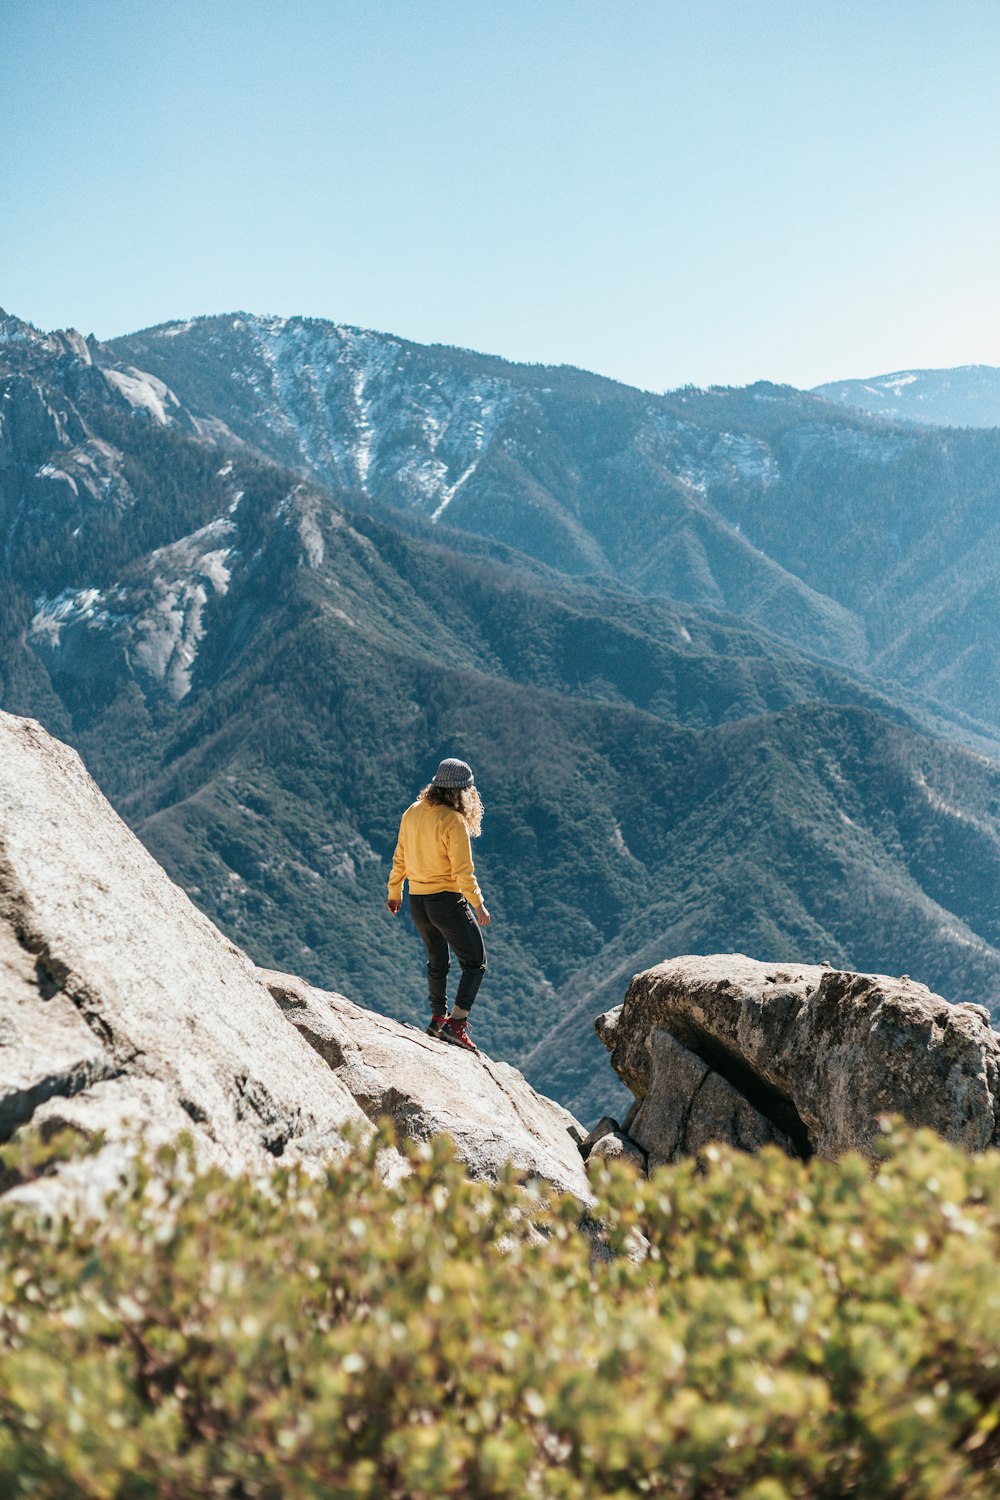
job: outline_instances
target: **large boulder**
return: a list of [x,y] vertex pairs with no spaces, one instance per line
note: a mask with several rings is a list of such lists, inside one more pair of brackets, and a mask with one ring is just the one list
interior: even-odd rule
[[825,966],[767,964],[731,954],[677,958],[634,976],[623,1005],[597,1019],[596,1030],[611,1052],[612,1066],[640,1103],[628,1120],[629,1135],[649,1156],[651,1165],[697,1151],[712,1138],[752,1149],[771,1141],[796,1154],[832,1157],[853,1148],[870,1154],[881,1116],[897,1114],[914,1126],[927,1126],[974,1152],[1000,1144],[1000,1035],[990,1027],[989,1011],[977,1004],[951,1004],[911,979],[837,971]]
[[289,1024],[262,973],[177,888],[107,803],[75,752],[48,735],[36,722],[0,713],[0,1142],[27,1121],[49,1131],[61,1123],[106,1142],[101,1152],[53,1180],[15,1189],[22,1196],[49,1203],[61,1191],[88,1190],[91,1199],[114,1184],[141,1133],[153,1145],[188,1133],[199,1158],[234,1172],[260,1172],[280,1157],[316,1164],[345,1146],[346,1134],[371,1135],[373,1118],[385,1112],[417,1134],[451,1129],[472,1171],[493,1174],[510,1157],[520,1168],[587,1197],[586,1178],[572,1138],[577,1124],[563,1109],[533,1092],[514,1069],[463,1055],[338,998],[311,991],[312,1031]]
[[293,976],[261,970],[259,974],[288,1018],[372,1119],[389,1118],[401,1134],[420,1141],[440,1132],[448,1133],[473,1176],[495,1176],[508,1161],[525,1177],[541,1177],[585,1200],[590,1196],[580,1146],[584,1130],[566,1109],[535,1091],[515,1068],[428,1037],[422,1030],[364,1010],[341,995],[320,990]]
[[630,1139],[646,1153],[648,1170],[684,1155],[696,1154],[711,1142],[723,1141],[750,1152],[772,1143],[796,1155],[796,1143],[764,1111],[755,1107],[727,1078],[664,1030],[654,1030],[649,1037],[650,1085],[629,1125]]
[[114,1164],[139,1130],[154,1142],[189,1132],[201,1157],[233,1170],[259,1170],[279,1156],[315,1158],[342,1147],[345,1125],[369,1132],[370,1123],[351,1095],[285,1021],[249,959],[191,904],[113,811],[74,752],[33,722],[0,713],[0,1137],[27,1121],[50,1128],[62,1120],[88,1135],[105,1132]]

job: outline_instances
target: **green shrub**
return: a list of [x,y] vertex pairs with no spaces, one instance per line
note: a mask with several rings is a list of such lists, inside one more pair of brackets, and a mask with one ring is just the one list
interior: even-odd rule
[[[184,1149],[144,1161],[98,1223],[47,1222],[8,1204],[0,1226],[0,1492],[11,1497],[280,1497],[474,1497],[754,1496],[974,1497],[1000,1495],[1000,1290],[1000,1153],[974,1159],[922,1132],[895,1140],[877,1176],[860,1158],[803,1165],[769,1150],[754,1158],[713,1148],[704,1174],[687,1164],[659,1171],[648,1184],[622,1169],[604,1174],[590,1232],[580,1232],[578,1204],[506,1177],[497,1185],[470,1180],[445,1139],[407,1149],[411,1175],[387,1186],[375,1166],[388,1137],[332,1163],[320,1181],[283,1165],[257,1183],[194,1169]],[[38,1152],[18,1148],[37,1175]]]

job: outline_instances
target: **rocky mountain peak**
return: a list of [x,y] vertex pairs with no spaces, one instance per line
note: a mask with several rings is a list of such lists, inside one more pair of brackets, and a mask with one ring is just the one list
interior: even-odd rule
[[30,323],[0,308],[0,345],[13,344],[43,344],[53,335],[47,335]]
[[0,371],[6,360],[16,359],[22,363],[25,359],[40,360],[69,356],[85,365],[91,364],[91,347],[87,339],[73,328],[45,333],[29,323],[0,309]]

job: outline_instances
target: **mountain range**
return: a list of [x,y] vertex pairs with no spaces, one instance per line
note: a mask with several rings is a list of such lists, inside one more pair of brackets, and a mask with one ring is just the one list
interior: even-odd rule
[[113,354],[165,382],[201,426],[225,421],[241,441],[324,484],[363,493],[369,500],[506,543],[571,577],[615,582],[645,594],[726,611],[814,655],[872,676],[890,688],[937,700],[946,713],[1000,724],[1000,680],[989,634],[980,627],[998,606],[993,573],[982,565],[1000,546],[995,504],[1000,466],[1000,432],[922,432],[905,423],[886,428],[810,394],[768,385],[652,396],[578,370],[519,366],[469,352],[418,346],[387,336],[305,319],[262,319],[240,315],[169,325],[113,343]]
[[473,761],[488,809],[477,865],[495,919],[476,1037],[588,1119],[615,1101],[617,1084],[580,1018],[615,1000],[632,971],[678,952],[740,950],[775,959],[813,958],[860,969],[908,969],[943,994],[1000,1007],[1000,765],[1000,689],[996,645],[998,432],[939,432],[873,418],[787,386],[650,395],[575,369],[534,367],[312,320],[235,315],[170,324],[106,344],[0,316],[0,707],[34,715],[77,746],[116,807],[191,896],[259,962],[291,970],[401,1019],[422,1019],[422,954],[411,928],[384,912],[384,881],[400,812],[445,753]]
[[955,368],[905,370],[877,376],[826,383],[815,388],[815,393],[827,399],[892,419],[953,427],[1000,427],[1000,368],[983,365],[970,365]]

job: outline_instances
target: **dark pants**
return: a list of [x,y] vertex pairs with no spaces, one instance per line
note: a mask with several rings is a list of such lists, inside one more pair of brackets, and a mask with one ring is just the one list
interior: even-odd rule
[[409,898],[411,916],[428,954],[427,968],[430,1004],[434,1014],[443,1014],[447,1009],[446,985],[450,964],[449,947],[454,951],[462,971],[454,1004],[466,1012],[471,1009],[487,966],[485,946],[480,927],[468,902],[459,892],[445,891],[426,895],[411,894]]

